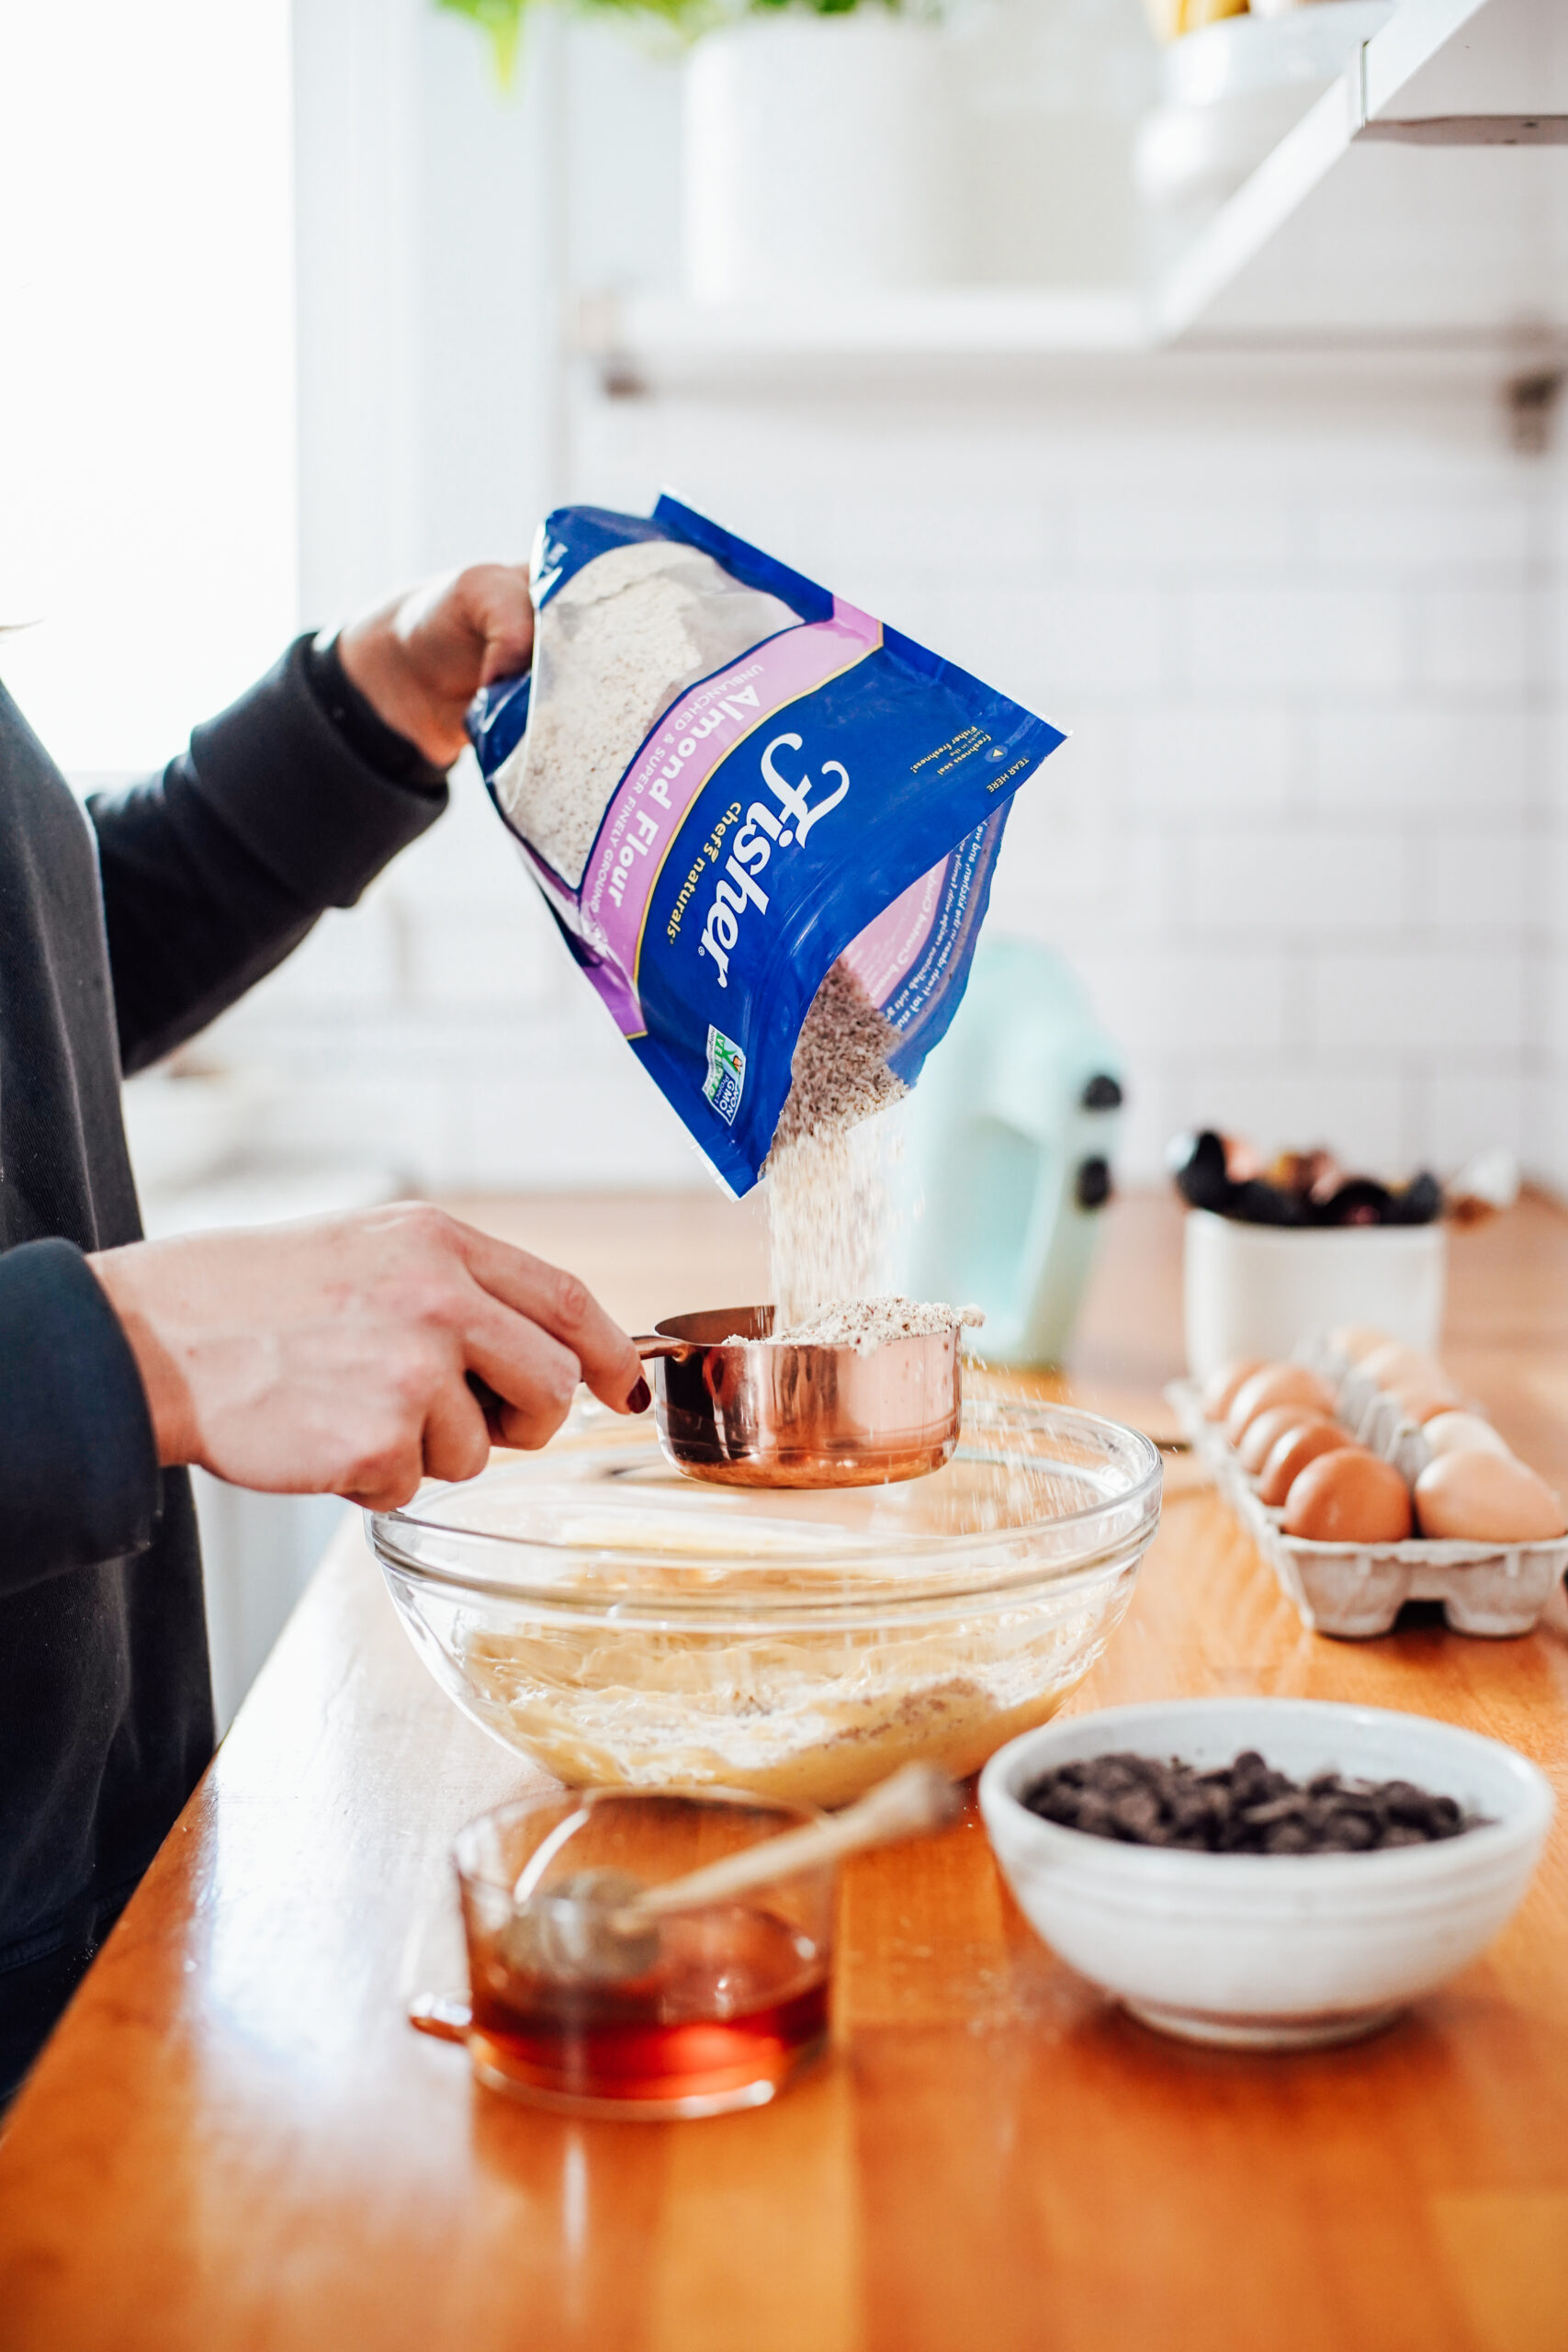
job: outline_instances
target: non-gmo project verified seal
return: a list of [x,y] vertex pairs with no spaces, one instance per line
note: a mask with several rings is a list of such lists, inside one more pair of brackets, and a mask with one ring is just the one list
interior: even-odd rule
[[707,1100],[727,1125],[733,1125],[741,1101],[745,1077],[745,1055],[741,1047],[710,1023],[707,1035],[707,1075],[704,1091]]

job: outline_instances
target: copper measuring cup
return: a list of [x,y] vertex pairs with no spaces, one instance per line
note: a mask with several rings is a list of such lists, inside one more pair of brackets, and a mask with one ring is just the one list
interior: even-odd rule
[[869,1351],[819,1344],[771,1344],[774,1309],[766,1304],[668,1317],[633,1343],[652,1367],[658,1432],[663,1453],[682,1474],[708,1482],[761,1487],[833,1487],[900,1482],[941,1468],[956,1447],[961,1424],[961,1330],[893,1340]]

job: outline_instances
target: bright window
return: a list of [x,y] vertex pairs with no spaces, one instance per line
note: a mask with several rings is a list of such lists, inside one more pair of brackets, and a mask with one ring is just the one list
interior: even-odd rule
[[273,659],[296,624],[292,241],[288,0],[0,0],[0,621],[39,624],[0,641],[0,673],[62,765],[76,775],[150,768]]

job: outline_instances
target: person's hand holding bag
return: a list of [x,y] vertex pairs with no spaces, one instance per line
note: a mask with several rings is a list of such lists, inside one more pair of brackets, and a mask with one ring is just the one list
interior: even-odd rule
[[534,616],[526,567],[483,563],[426,583],[344,628],[337,637],[337,651],[345,674],[386,723],[412,742],[434,764],[446,768],[468,748],[463,715],[480,686],[528,668],[534,643]]
[[[330,1221],[132,1245],[89,1258],[137,1357],[163,1464],[195,1464],[238,1486],[279,1492],[333,1492],[376,1510],[406,1503],[424,1476],[464,1480],[484,1467],[491,1442],[538,1448],[561,1426],[580,1378],[616,1411],[645,1410],[649,1394],[633,1345],[578,1280],[426,1204],[406,1204]],[[468,1374],[500,1403],[481,1404]]]

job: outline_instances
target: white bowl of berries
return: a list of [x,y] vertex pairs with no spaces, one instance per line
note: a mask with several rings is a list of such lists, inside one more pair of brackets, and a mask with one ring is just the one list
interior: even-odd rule
[[1062,1958],[1152,2026],[1190,2039],[1257,2050],[1318,2047],[1370,2034],[1475,1958],[1505,1925],[1525,1894],[1549,1829],[1555,1800],[1542,1773],[1508,1746],[1419,1715],[1319,1702],[1225,1698],[1117,1707],[1052,1723],[1014,1740],[992,1757],[980,1780],[980,1807],[1000,1867],[1028,1920]]

